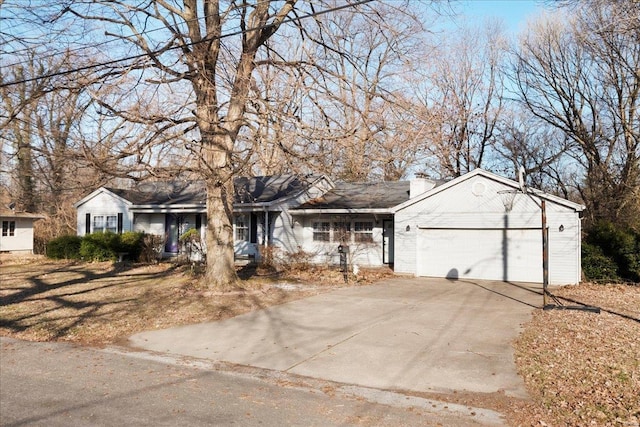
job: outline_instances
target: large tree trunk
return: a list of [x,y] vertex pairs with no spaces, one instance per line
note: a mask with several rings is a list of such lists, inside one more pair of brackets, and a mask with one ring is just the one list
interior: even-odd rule
[[206,237],[207,257],[206,282],[209,287],[221,290],[227,290],[235,287],[237,280],[234,262],[233,210],[233,181],[230,175],[225,180],[218,180],[209,177],[206,182],[207,194],[207,224]]
[[[234,170],[231,156],[233,148],[233,139],[224,128],[203,123],[200,129],[215,129],[202,134],[203,162],[202,168],[207,190],[207,224],[205,241],[207,253],[207,263],[205,277],[207,287],[219,290],[229,290],[236,286],[238,278],[235,270],[234,255],[233,214],[234,190]],[[199,110],[204,117],[210,117],[206,107]]]

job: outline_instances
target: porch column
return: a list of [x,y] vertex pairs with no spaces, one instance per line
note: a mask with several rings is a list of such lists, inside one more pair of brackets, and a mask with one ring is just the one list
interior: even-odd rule
[[269,243],[269,213],[266,209],[264,212],[264,228],[263,226],[264,238],[263,243],[265,247],[267,247]]

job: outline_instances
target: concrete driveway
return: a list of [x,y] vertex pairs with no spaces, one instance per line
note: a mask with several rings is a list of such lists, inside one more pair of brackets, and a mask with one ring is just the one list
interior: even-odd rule
[[509,396],[526,397],[524,383],[516,374],[511,343],[530,316],[533,309],[542,305],[541,289],[538,285],[464,280],[455,281],[421,278],[395,278],[370,286],[345,288],[221,321],[141,333],[130,337],[130,345],[137,348],[276,370],[322,379],[377,388],[431,392],[448,392],[455,390],[490,393],[502,390]]

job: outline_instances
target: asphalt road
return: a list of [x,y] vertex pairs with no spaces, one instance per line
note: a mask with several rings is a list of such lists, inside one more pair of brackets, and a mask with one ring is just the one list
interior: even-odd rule
[[146,352],[131,352],[117,348],[96,349],[61,343],[32,343],[0,337],[0,425],[8,427],[33,425],[62,426],[168,425],[209,426],[284,426],[333,426],[480,425],[500,425],[502,419],[495,412],[442,403],[379,390],[349,386],[256,368],[239,368],[235,370],[203,360],[164,356]]

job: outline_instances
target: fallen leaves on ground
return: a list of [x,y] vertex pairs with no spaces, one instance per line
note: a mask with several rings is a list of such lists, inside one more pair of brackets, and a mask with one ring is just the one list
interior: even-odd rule
[[[168,263],[146,266],[130,266],[107,263],[85,263],[59,262],[35,258],[19,262],[4,262],[0,267],[0,334],[28,340],[61,340],[97,345],[107,344],[141,331],[227,318],[256,309],[282,303],[347,285],[365,285],[393,275],[389,269],[361,269],[358,277],[349,276],[350,283],[345,284],[343,274],[339,270],[314,267],[280,274],[253,267],[243,269],[241,287],[232,292],[214,292],[206,288],[191,269]],[[469,405],[494,409],[507,414],[512,425],[559,426],[606,426],[639,427],[640,421],[640,286],[583,284],[555,290],[560,302],[572,305],[582,303],[603,308],[600,314],[570,310],[536,310],[515,344],[516,362],[533,400],[524,401],[499,394],[458,393],[432,397]]]
[[41,257],[5,259],[0,265],[0,334],[17,338],[36,341],[62,340],[94,345],[109,344],[137,332],[208,321],[218,320],[330,290],[340,286],[370,284],[387,273],[366,270],[346,284],[341,273],[335,269],[319,268],[294,273],[274,273],[246,266],[241,273],[245,277],[233,291],[221,292],[209,289],[201,280],[198,272],[190,266],[163,263],[152,265],[130,265],[107,262],[101,263],[85,263],[47,260]]
[[556,425],[640,426],[640,286],[583,284],[563,288],[555,292],[561,303],[578,308],[581,303],[602,308],[601,314],[578,310],[537,310],[515,344],[517,365],[535,404],[515,417],[515,423],[522,425]]

